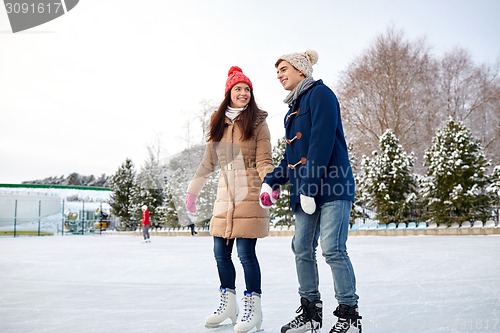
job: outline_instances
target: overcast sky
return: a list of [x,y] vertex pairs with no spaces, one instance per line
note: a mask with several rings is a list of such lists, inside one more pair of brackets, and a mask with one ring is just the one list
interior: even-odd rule
[[201,100],[213,100],[217,105],[222,100],[227,72],[232,65],[240,66],[253,82],[255,96],[260,107],[268,111],[273,143],[284,134],[281,120],[287,108],[282,101],[286,94],[276,79],[274,63],[281,54],[315,49],[319,55],[319,62],[314,68],[313,77],[334,88],[341,72],[391,26],[403,31],[409,41],[425,37],[435,55],[439,56],[457,46],[467,49],[477,64],[493,64],[500,58],[500,0],[426,0],[294,1],[153,0],[143,1],[119,0],[81,0],[73,10],[52,21],[24,32],[12,34],[5,7],[0,6],[0,183],[16,183],[77,172],[83,175],[113,175],[126,158],[131,158],[139,171],[148,155],[147,146],[160,146],[163,159],[187,147],[188,130],[193,143],[201,143],[201,129],[196,118]]

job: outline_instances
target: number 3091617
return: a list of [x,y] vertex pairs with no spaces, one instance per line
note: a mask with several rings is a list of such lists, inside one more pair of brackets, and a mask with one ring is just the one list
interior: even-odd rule
[[4,3],[8,14],[14,13],[15,14],[31,14],[56,13],[63,10],[61,3],[29,3],[31,4],[25,3]]

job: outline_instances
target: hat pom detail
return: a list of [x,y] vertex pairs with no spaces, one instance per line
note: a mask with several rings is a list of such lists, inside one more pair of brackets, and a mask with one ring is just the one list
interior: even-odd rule
[[242,82],[243,83],[247,83],[251,90],[252,88],[253,90],[252,83],[248,77],[244,75],[242,69],[237,66],[233,66],[229,69],[228,73],[228,77],[226,81],[225,94],[234,86],[238,83]]
[[316,51],[312,50],[307,50],[304,52],[306,56],[307,56],[310,61],[312,65],[316,64],[319,58],[318,53]]
[[233,66],[229,69],[228,73],[228,77],[235,74],[237,72],[243,73],[241,68],[240,68],[237,66]]

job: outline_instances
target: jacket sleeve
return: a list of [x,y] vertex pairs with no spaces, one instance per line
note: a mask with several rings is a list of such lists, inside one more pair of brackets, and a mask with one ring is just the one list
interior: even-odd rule
[[212,142],[208,142],[206,146],[203,158],[198,167],[188,187],[187,192],[198,196],[210,175],[214,172],[218,161],[214,146]]
[[325,177],[328,170],[329,163],[335,144],[336,135],[335,130],[338,124],[340,111],[338,100],[330,89],[325,86],[317,86],[311,93],[310,99],[311,123],[311,132],[309,146],[305,168],[305,177],[301,177],[301,182],[299,192],[301,194],[314,197],[319,193],[321,184],[321,179]]
[[265,121],[258,127],[258,131],[256,137],[256,167],[259,174],[260,179],[263,180],[266,175],[273,170],[271,147],[270,138],[270,134],[268,126]]
[[275,188],[277,184],[278,185],[285,185],[289,180],[289,173],[288,163],[286,155],[286,151],[282,160],[281,160],[279,165],[275,167],[272,171],[265,176],[263,182],[268,184],[269,185],[273,188]]

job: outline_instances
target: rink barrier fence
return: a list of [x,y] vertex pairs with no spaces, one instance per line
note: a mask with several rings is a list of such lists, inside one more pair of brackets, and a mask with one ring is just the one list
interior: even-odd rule
[[[385,227],[381,225],[376,228],[373,227],[359,230],[359,226],[350,225],[349,236],[417,236],[430,235],[437,236],[478,235],[500,235],[500,226],[493,223],[478,223],[482,221],[478,221],[470,225],[466,223],[461,226],[453,225],[449,227],[439,226],[433,224],[427,225],[420,224],[420,228],[414,227],[410,223],[397,225],[395,229]],[[189,227],[178,227],[176,228],[163,228],[150,230],[151,236],[192,236]],[[269,232],[269,236],[294,236],[294,225],[291,226],[271,226]],[[142,235],[141,229],[127,232],[105,232],[105,234],[127,235]],[[196,228],[197,236],[209,236],[209,231],[204,228]]]

